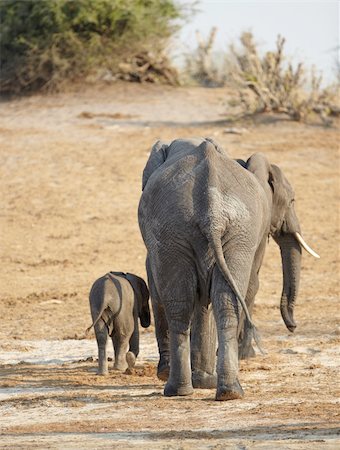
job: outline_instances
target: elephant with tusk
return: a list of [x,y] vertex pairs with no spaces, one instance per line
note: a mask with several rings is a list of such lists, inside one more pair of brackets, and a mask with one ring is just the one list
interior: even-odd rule
[[[280,306],[281,314],[285,324],[289,331],[294,332],[296,325],[293,314],[299,286],[301,261],[301,248],[303,248],[314,257],[319,258],[318,254],[311,249],[302,237],[299,222],[294,209],[295,195],[290,184],[279,167],[270,163],[262,153],[252,155],[246,162],[237,161],[247,170],[253,174],[262,187],[269,205],[270,219],[268,236],[269,234],[280,247],[283,273],[283,287]],[[259,286],[258,275],[264,254],[266,244],[264,241],[254,258],[246,296],[246,302],[249,308],[252,309]],[[245,359],[254,355],[254,351],[251,345],[251,338],[242,318],[239,325],[239,359]]]
[[[193,392],[193,387],[204,388],[216,387],[216,399],[221,401],[240,398],[244,395],[238,377],[238,357],[249,357],[253,351],[251,340],[257,334],[250,315],[259,284],[258,277],[269,234],[277,242],[281,250],[283,273],[283,291],[281,301],[281,313],[288,330],[293,331],[295,327],[293,311],[298,290],[301,260],[301,247],[311,250],[302,239],[300,226],[294,210],[294,192],[280,169],[269,163],[264,154],[254,154],[246,161],[234,161],[212,139],[179,139],[167,144],[158,141],[153,147],[143,173],[143,192],[140,200],[138,215],[141,233],[147,249],[146,269],[153,307],[159,352],[158,377],[167,381],[164,391],[165,396],[188,395]],[[216,336],[218,340],[217,369],[215,372]]]
[[90,327],[85,331],[87,335],[93,326],[94,327],[98,348],[98,375],[106,375],[108,372],[108,366],[106,350],[107,340],[110,335],[113,345],[115,358],[114,363],[114,368],[118,370],[124,370],[129,367],[132,368],[139,353],[139,338],[138,317],[142,327],[146,328],[150,326],[149,291],[146,284],[143,279],[131,273],[115,272],[110,272],[95,281],[90,292],[89,299],[92,318],[93,322]]

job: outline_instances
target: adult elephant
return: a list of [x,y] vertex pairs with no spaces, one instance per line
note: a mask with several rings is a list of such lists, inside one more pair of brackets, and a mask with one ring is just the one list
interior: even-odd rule
[[[251,306],[258,287],[258,273],[261,265],[267,238],[270,233],[280,246],[283,260],[284,287],[281,302],[281,313],[287,327],[293,332],[295,325],[293,312],[299,281],[301,245],[306,245],[300,236],[300,227],[294,209],[294,192],[279,168],[269,163],[263,154],[254,154],[243,166],[229,157],[224,151],[210,139],[194,139],[190,140],[175,140],[169,146],[159,141],[154,145],[143,173],[143,191],[138,212],[140,228],[147,250],[147,272],[155,319],[156,333],[160,356],[157,375],[162,379],[168,378],[164,391],[165,396],[188,395],[193,392],[193,379],[195,387],[210,387],[216,384],[214,373],[215,352],[213,334],[215,326],[209,314],[211,302],[217,328],[218,344],[216,400],[229,400],[243,397],[243,391],[238,379],[238,338],[241,328],[239,303],[246,317],[245,333],[242,339],[243,347],[250,347],[251,334],[248,330],[254,330],[246,305]],[[192,334],[191,355],[190,359],[190,329]]]

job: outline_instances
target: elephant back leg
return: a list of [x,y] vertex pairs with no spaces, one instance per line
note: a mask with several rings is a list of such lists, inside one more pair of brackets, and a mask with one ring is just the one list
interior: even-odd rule
[[191,356],[192,378],[193,386],[196,388],[216,388],[217,379],[216,370],[216,353],[217,341],[216,326],[211,303],[208,307],[203,306],[197,301],[195,307],[191,330]]
[[[228,400],[242,398],[244,394],[238,378],[238,330],[240,310],[241,306],[237,299],[235,294],[222,274],[217,266],[215,266],[212,277],[211,292],[211,299],[217,328],[218,340],[217,383],[216,400]],[[232,259],[226,260],[227,265],[234,281],[240,290],[241,295],[245,295],[248,285],[251,267],[247,267],[244,261],[252,261],[252,258],[246,258],[245,255],[235,255]]]
[[130,335],[122,334],[119,330],[115,329],[112,334],[112,339],[114,350],[115,359],[114,362],[114,369],[123,371],[128,368],[127,355],[129,348],[129,343]]
[[159,353],[159,361],[157,369],[157,377],[163,381],[167,381],[169,376],[170,366],[170,346],[168,322],[166,318],[164,305],[162,303],[156,288],[151,269],[149,260],[147,258],[146,264],[148,283],[152,305],[155,325],[155,330]]
[[170,353],[170,370],[169,377],[164,390],[164,396],[190,395],[193,391],[191,371],[190,352],[190,328],[195,302],[197,299],[197,276],[194,268],[186,258],[178,254],[163,255],[167,262],[166,267],[157,266],[157,274],[156,287],[161,300],[164,305],[166,318],[169,329]]
[[108,373],[108,369],[107,350],[108,331],[104,321],[101,318],[97,323],[94,328],[95,329],[95,333],[98,349],[98,375],[105,375]]

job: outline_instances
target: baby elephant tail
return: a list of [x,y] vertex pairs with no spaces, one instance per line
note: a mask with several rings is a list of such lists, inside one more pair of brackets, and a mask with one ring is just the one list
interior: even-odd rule
[[96,319],[91,325],[91,326],[86,329],[85,331],[85,335],[86,337],[89,333],[92,327],[94,327],[100,319],[101,318],[101,314],[99,314],[99,315]]
[[85,330],[85,336],[89,336],[88,335],[92,327],[94,327],[94,323],[92,323],[92,325]]
[[[95,283],[91,290],[90,295],[90,304],[95,303],[93,304],[97,304],[97,299],[100,299],[100,307],[95,319],[92,315],[93,323],[86,329],[85,334],[85,336],[87,336],[92,328],[97,324],[99,320],[103,318],[103,313],[105,316],[105,312],[108,308],[108,307],[105,300],[105,292],[101,289],[99,293],[95,291],[93,292],[94,287],[96,287],[96,283]],[[106,314],[106,316],[110,316],[110,314]]]

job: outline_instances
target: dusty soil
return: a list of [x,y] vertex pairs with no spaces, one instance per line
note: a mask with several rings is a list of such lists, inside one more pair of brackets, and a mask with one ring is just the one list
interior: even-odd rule
[[[339,319],[338,296],[339,255],[338,251],[339,219],[339,131],[338,124],[325,128],[316,123],[302,125],[275,117],[264,117],[231,124],[225,121],[227,92],[222,89],[168,88],[153,86],[118,85],[98,87],[50,97],[39,96],[0,103],[0,186],[1,190],[0,235],[0,314],[2,318],[0,333],[0,448],[201,448],[270,449],[339,448]],[[322,256],[319,261],[304,253],[299,299],[296,307],[297,331],[293,336],[284,327],[279,311],[282,276],[279,251],[273,240],[269,244],[261,274],[261,284],[254,317],[260,331],[267,354],[242,363],[240,378],[246,393],[244,400],[221,403],[214,401],[214,390],[196,390],[192,397],[168,399],[162,396],[162,383],[154,376],[157,357],[153,328],[142,333],[142,349],[147,349],[131,375],[112,372],[106,377],[96,377],[95,340],[84,340],[84,331],[90,322],[88,295],[93,280],[110,270],[130,271],[145,277],[144,261],[145,251],[139,232],[136,212],[141,190],[141,174],[152,144],[157,140],[193,136],[212,136],[234,157],[246,158],[259,150],[284,170],[296,191],[296,206],[305,239]],[[81,348],[90,343],[92,350],[75,353],[66,361],[55,361],[51,355],[57,345],[63,353],[70,341]],[[24,356],[42,341],[46,344],[38,362],[14,364],[11,358],[16,351],[16,362],[29,360]],[[245,129],[242,134],[225,133],[230,126]]]

